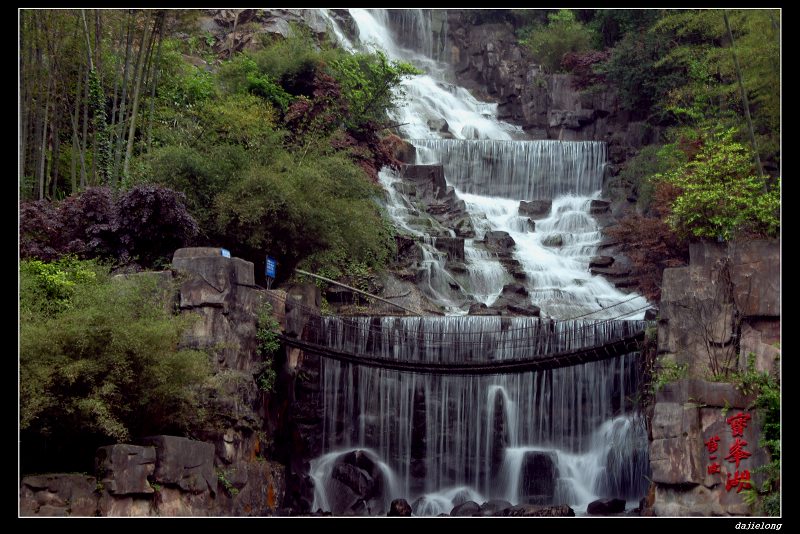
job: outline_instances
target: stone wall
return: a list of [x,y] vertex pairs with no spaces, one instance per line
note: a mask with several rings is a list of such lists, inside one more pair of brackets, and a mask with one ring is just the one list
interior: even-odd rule
[[[716,515],[750,515],[751,511],[743,500],[740,484],[732,484],[747,473],[753,488],[764,479],[754,469],[769,462],[768,453],[759,446],[760,426],[758,414],[752,408],[753,399],[744,397],[732,384],[708,381],[713,369],[746,370],[748,354],[754,354],[755,370],[779,374],[780,308],[780,249],[778,241],[755,241],[729,244],[697,243],[690,246],[690,266],[665,270],[658,322],[658,352],[660,357],[687,367],[687,378],[665,386],[656,396],[651,425],[650,457],[654,490],[648,513],[661,516]],[[740,448],[750,455],[741,459],[738,468],[734,461],[737,438],[746,442]],[[734,418],[739,414],[749,419],[741,435],[736,435]]]

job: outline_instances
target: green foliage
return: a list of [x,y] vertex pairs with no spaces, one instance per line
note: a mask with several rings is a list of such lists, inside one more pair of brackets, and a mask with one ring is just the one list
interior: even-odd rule
[[280,344],[278,336],[280,332],[280,325],[272,314],[272,307],[270,303],[265,301],[258,310],[257,332],[256,337],[258,344],[258,352],[264,360],[259,371],[256,376],[256,382],[260,390],[268,393],[273,391],[277,376],[274,367],[274,357],[280,347]]
[[659,59],[666,53],[668,42],[655,32],[642,30],[627,32],[611,51],[609,59],[595,70],[603,74],[610,84],[619,91],[621,107],[644,119],[650,116],[660,119],[665,112],[663,103],[671,89],[681,82],[681,74],[659,63]]
[[22,318],[32,318],[40,314],[45,315],[51,315],[70,308],[76,288],[79,284],[91,283],[97,276],[97,269],[93,264],[79,261],[75,258],[68,256],[56,262],[48,263],[37,260],[24,261],[20,263],[20,309]]
[[598,39],[597,45],[601,48],[614,46],[625,35],[644,30],[655,22],[659,15],[658,10],[640,9],[597,9],[594,14],[592,19],[587,25],[596,32]]
[[262,98],[283,111],[287,109],[293,99],[292,95],[285,91],[272,75],[262,71],[256,61],[251,55],[243,54],[236,57],[223,65],[220,76],[222,82],[228,91],[234,94],[245,92]]
[[780,228],[780,187],[769,187],[765,178],[757,176],[754,170],[752,153],[743,145],[733,140],[735,129],[726,129],[719,132],[703,131],[699,151],[685,163],[668,172],[657,175],[656,179],[666,182],[678,188],[680,193],[672,205],[672,214],[667,218],[670,225],[681,237],[709,238],[729,240],[738,235],[777,236]]
[[377,187],[366,181],[363,172],[344,155],[317,153],[303,159],[288,153],[281,153],[272,164],[260,166],[253,165],[244,171],[240,180],[218,195],[215,202],[218,230],[246,252],[255,255],[267,250],[282,257],[285,268],[290,271],[302,259],[329,251],[337,256],[362,261],[372,266],[379,266],[384,262],[390,249],[378,209],[372,199],[378,192]]
[[226,492],[230,497],[234,497],[238,495],[239,491],[228,478],[235,469],[234,467],[230,471],[225,469],[217,468],[217,476],[218,480],[223,487]]
[[552,73],[560,71],[562,57],[569,52],[579,52],[591,49],[596,39],[595,32],[577,20],[573,11],[568,9],[562,9],[557,12],[548,14],[548,26],[535,26],[522,33],[521,43],[529,47],[535,59],[542,64],[547,71]]
[[654,395],[666,385],[673,382],[680,380],[688,376],[688,364],[679,364],[671,360],[664,358],[657,358],[656,369],[653,375],[649,386],[650,392]]
[[347,128],[356,130],[368,124],[385,125],[388,121],[388,114],[397,104],[397,96],[392,92],[396,88],[400,89],[400,83],[404,77],[423,73],[408,62],[389,61],[383,53],[379,51],[373,54],[359,53],[345,55],[331,64],[331,72],[341,86],[342,94],[349,106],[344,121]]
[[69,259],[52,264],[30,261],[20,262],[20,427],[28,441],[69,440],[92,436],[107,440],[127,440],[133,436],[162,431],[178,432],[188,427],[194,417],[197,388],[209,374],[209,363],[205,353],[178,348],[182,333],[189,324],[190,317],[174,315],[163,305],[169,290],[159,286],[154,277],[137,275],[121,279],[111,279],[107,269],[92,262]]
[[89,74],[89,98],[91,105],[93,116],[93,126],[95,134],[95,153],[97,160],[97,164],[102,178],[109,179],[111,175],[111,143],[110,134],[108,126],[105,105],[105,98],[101,84],[96,70],[92,69]]

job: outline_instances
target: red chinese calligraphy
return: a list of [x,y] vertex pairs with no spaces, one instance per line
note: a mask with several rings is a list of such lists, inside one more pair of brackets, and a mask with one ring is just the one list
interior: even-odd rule
[[743,430],[747,427],[747,423],[751,418],[750,414],[740,412],[733,416],[729,417],[726,421],[731,427],[732,437],[743,436]]
[[737,469],[732,479],[730,473],[727,474],[726,491],[730,491],[734,487],[738,487],[737,492],[738,494],[744,489],[751,489],[750,474],[749,470],[744,470],[741,475]]
[[714,462],[707,467],[707,471],[709,475],[721,473],[721,466],[718,462]]
[[747,445],[747,442],[740,438],[736,438],[734,442],[731,446],[729,450],[729,454],[724,458],[731,463],[735,462],[737,470],[741,460],[748,458],[752,454],[748,452],[742,448]]
[[[709,453],[715,453],[718,449],[720,439],[718,435],[715,435],[708,440],[704,443]],[[715,459],[715,455],[710,458]]]

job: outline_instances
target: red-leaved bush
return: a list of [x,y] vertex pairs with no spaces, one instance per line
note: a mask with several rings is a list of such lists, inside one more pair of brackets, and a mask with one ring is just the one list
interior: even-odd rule
[[51,261],[71,253],[81,258],[98,258],[109,259],[120,265],[134,262],[143,267],[152,267],[157,261],[168,259],[174,250],[187,244],[200,232],[197,223],[186,208],[184,195],[163,186],[145,184],[117,194],[107,187],[93,187],[57,203],[46,201],[23,202],[20,206],[20,257]]

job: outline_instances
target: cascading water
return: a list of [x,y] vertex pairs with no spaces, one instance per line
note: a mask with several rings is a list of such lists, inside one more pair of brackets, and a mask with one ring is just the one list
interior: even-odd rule
[[[568,503],[580,513],[596,497],[638,498],[645,492],[648,471],[646,431],[631,399],[639,387],[635,354],[549,371],[487,376],[423,375],[322,360],[323,448],[329,452],[311,463],[315,486],[314,510],[342,508],[342,481],[351,477],[355,460],[344,462],[345,455],[357,453],[369,458],[372,471],[366,480],[380,479],[384,493],[362,506],[376,514],[394,497],[408,497],[417,515],[436,515],[466,501],[499,498],[515,503]],[[440,226],[435,234],[418,224],[420,207],[404,193],[401,178],[385,168],[378,176],[387,193],[387,211],[399,229],[417,240],[423,253],[420,287],[452,315],[464,314],[471,301],[492,305],[512,278],[498,259],[480,243],[487,231],[505,231],[515,240],[513,255],[523,269],[530,302],[540,307],[543,317],[566,319],[589,313],[592,321],[606,317],[641,318],[644,298],[622,293],[603,278],[588,273],[589,260],[596,252],[601,233],[590,211],[590,201],[599,197],[606,157],[604,142],[526,141],[520,128],[496,119],[496,104],[480,103],[464,89],[446,81],[447,66],[438,61],[446,34],[446,19],[434,23],[428,10],[408,10],[401,13],[351,8],[362,46],[383,50],[390,58],[410,61],[429,73],[403,81],[406,101],[393,118],[402,134],[417,147],[417,164],[442,164],[446,181],[463,203],[477,235],[464,241],[466,273],[449,272],[434,240],[453,231]],[[562,322],[536,318],[482,317],[449,317],[441,318],[359,318],[326,324],[324,344],[336,350],[420,362],[485,361],[550,354],[564,348],[601,343],[620,328],[641,328],[641,324]],[[530,218],[519,213],[521,200],[552,200],[551,209]],[[390,20],[400,30],[391,32]]]

